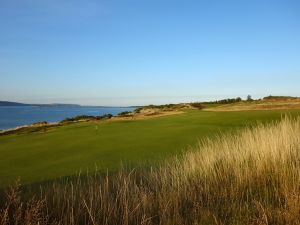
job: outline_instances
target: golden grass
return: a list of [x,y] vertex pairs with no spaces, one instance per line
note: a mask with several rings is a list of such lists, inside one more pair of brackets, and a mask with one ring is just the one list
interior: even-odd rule
[[131,113],[130,116],[124,117],[113,117],[109,120],[106,121],[110,122],[117,121],[138,120],[143,120],[155,118],[161,117],[165,116],[176,115],[184,113],[184,111],[175,110],[171,111],[154,110],[148,109],[150,110],[145,110],[140,113]]
[[300,99],[296,98],[297,99],[271,100],[258,100],[251,102],[241,102],[229,104],[224,104],[220,106],[212,107],[204,109],[206,111],[238,111],[259,110],[272,110],[295,109],[299,109],[300,107]]
[[123,224],[165,224],[169,225],[178,224],[300,224],[300,119],[283,118],[281,122],[249,128],[236,135],[220,136],[217,141],[205,141],[181,156],[165,162],[156,169],[137,169],[127,172],[123,170],[117,173],[104,176],[99,174],[84,176],[80,175],[76,177],[42,185],[37,189],[28,189],[21,191],[17,185],[7,190],[5,198],[1,204],[0,217],[1,224]]

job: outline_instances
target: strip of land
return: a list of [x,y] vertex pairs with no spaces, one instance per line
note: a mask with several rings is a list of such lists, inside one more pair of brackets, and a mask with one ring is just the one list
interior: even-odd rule
[[250,101],[243,101],[235,103],[229,104],[224,104],[213,107],[206,108],[203,110],[210,111],[238,111],[259,110],[269,110],[296,109],[300,109],[300,98],[284,97],[267,97],[265,98],[260,100]]
[[180,154],[191,146],[195,145],[199,140],[203,140],[209,137],[213,138],[222,133],[235,132],[243,128],[260,122],[265,123],[278,120],[286,113],[294,117],[300,116],[300,109],[229,112],[214,112],[192,109],[182,109],[183,113],[146,119],[133,119],[129,118],[115,121],[109,119],[97,121],[94,120],[50,127],[36,131],[11,134],[0,136],[0,186],[6,186],[20,176],[22,184],[54,179],[63,176],[69,176],[80,171],[92,170],[96,168],[101,171],[116,171],[123,165],[131,167],[139,165],[152,165],[165,158],[175,155]]

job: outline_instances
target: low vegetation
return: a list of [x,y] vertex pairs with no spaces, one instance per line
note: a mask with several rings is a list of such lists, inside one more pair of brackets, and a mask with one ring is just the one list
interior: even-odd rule
[[168,111],[175,110],[175,107],[179,105],[180,104],[167,104],[165,105],[151,105],[139,107],[134,110],[134,113],[141,113],[148,110],[155,110],[156,112],[161,111]]
[[165,161],[159,168],[145,169],[138,168],[127,172],[125,169],[117,173],[104,175],[99,174],[89,175],[79,175],[75,178],[66,179],[43,185],[37,188],[29,188],[23,189],[16,185],[7,190],[0,208],[0,224],[171,224],[287,224],[300,224],[300,119],[283,118],[280,122],[249,128],[237,135],[224,135],[213,141],[209,140],[203,141],[181,156]]
[[204,108],[203,104],[199,102],[193,102],[195,103],[190,103],[191,106],[195,108],[200,110]]
[[128,111],[123,111],[125,112],[121,112],[116,116],[121,117],[131,117],[132,115],[132,113]]
[[300,100],[300,98],[299,97],[285,96],[275,96],[269,95],[271,96],[264,97],[263,100],[268,101],[283,101],[296,100]]
[[41,122],[37,122],[30,126],[25,126],[14,129],[1,131],[0,134],[0,136],[4,136],[16,134],[27,134],[39,132],[46,132],[54,128],[57,128],[63,125],[60,123],[49,124],[47,123]]
[[237,102],[229,104],[220,104],[215,106],[217,107],[212,107],[204,109],[204,110],[215,111],[237,111],[256,110],[269,110],[290,109],[299,109],[300,107],[300,98],[295,97],[283,96],[271,96],[265,97],[262,99],[254,100],[249,96],[248,96],[246,101]]
[[243,100],[239,97],[235,98],[231,98],[219,100],[206,102],[204,102],[202,103],[206,105],[209,104],[230,104],[238,102],[240,102]]
[[67,118],[61,121],[60,123],[76,122],[81,121],[99,120],[105,119],[109,119],[113,117],[113,115],[111,114],[105,114],[101,116],[95,116],[85,115],[81,115],[71,118]]
[[96,121],[113,118],[112,117],[114,116],[111,114],[105,114],[101,116],[80,115],[75,117],[70,118],[66,118],[63,120],[57,123],[49,123],[46,121],[41,121],[34,123],[31,125],[18,127],[14,129],[12,129],[1,131],[0,129],[0,136],[4,136],[14,134],[23,134],[37,132],[45,132],[51,130],[52,128],[56,128],[60,126],[78,122]]
[[36,126],[43,126],[48,124],[48,122],[46,121],[41,121],[34,123],[31,125]]

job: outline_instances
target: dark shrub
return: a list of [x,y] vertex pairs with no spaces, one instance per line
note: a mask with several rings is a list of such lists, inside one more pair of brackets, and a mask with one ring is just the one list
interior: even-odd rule
[[133,111],[136,113],[140,113],[143,108],[141,107],[137,108]]
[[60,122],[60,123],[64,123],[73,122],[74,120],[74,118],[65,118],[65,119]]
[[250,96],[252,95],[248,95],[247,97],[247,101],[253,101],[252,97]]
[[204,108],[202,104],[197,102],[196,102],[194,103],[189,104],[191,105],[191,106],[196,108],[200,110]]
[[125,111],[120,113],[119,112],[118,116],[123,117],[127,117],[132,116],[130,114],[132,113],[128,111]]
[[41,125],[39,126],[43,125],[47,125],[49,123],[46,121],[40,121],[32,124],[35,125]]
[[113,115],[111,114],[105,114],[101,116],[99,117],[102,118],[100,117],[105,118],[109,119],[113,117]]

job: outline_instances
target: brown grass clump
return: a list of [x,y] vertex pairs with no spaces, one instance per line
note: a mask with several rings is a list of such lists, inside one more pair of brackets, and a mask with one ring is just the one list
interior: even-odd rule
[[0,208],[0,224],[127,224],[164,224],[168,225],[185,224],[248,224],[258,225],[269,224],[300,224],[300,119],[283,118],[281,122],[249,128],[237,135],[220,136],[217,141],[206,140],[183,155],[163,163],[160,167],[153,169],[136,169],[129,172],[123,171],[105,176],[97,174],[67,179],[42,185],[37,190],[28,188],[24,191],[20,191],[19,186],[9,189]]

